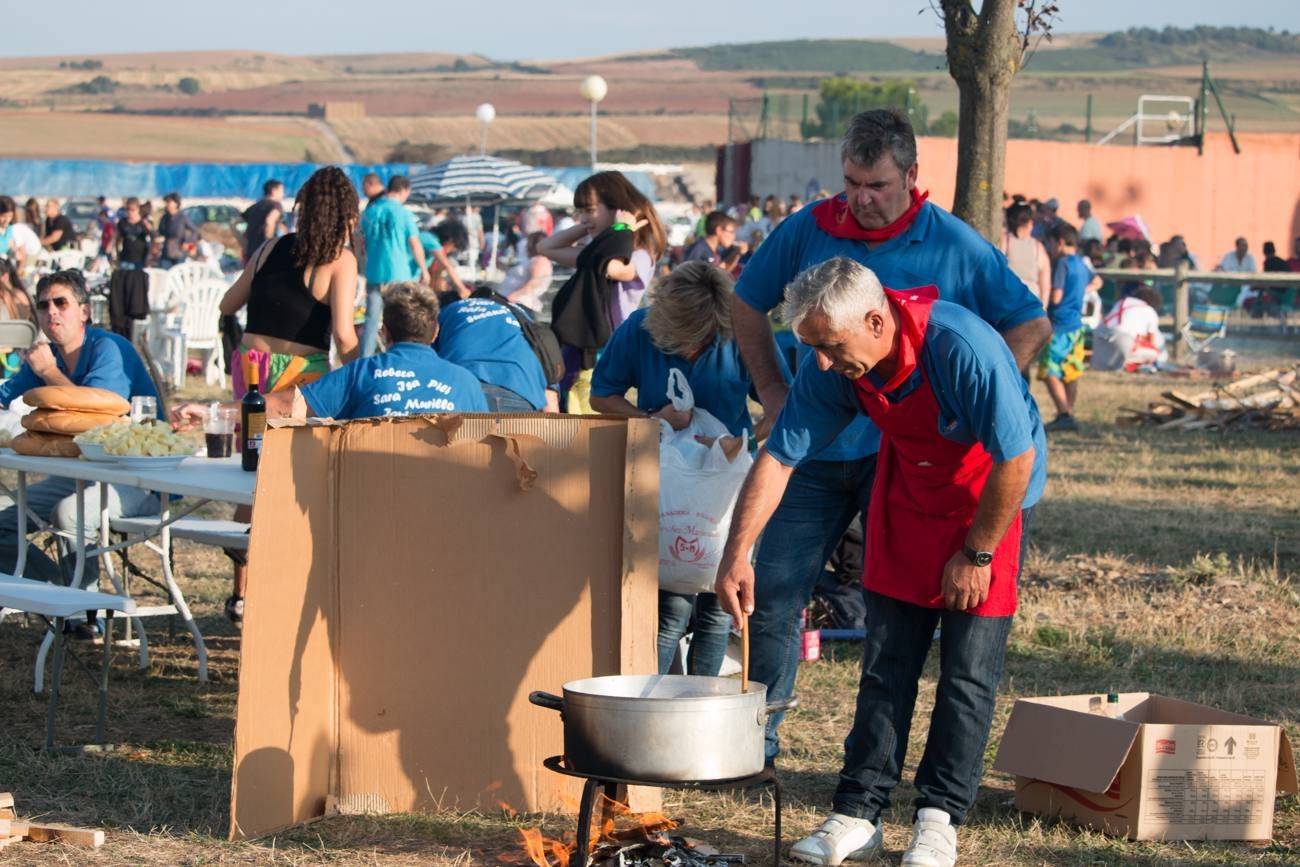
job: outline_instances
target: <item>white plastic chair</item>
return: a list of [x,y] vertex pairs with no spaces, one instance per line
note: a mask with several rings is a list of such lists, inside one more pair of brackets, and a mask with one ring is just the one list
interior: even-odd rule
[[175,297],[180,309],[178,323],[166,331],[164,337],[168,344],[172,381],[177,388],[183,387],[189,350],[198,350],[204,353],[205,382],[209,385],[225,386],[225,373],[221,363],[222,345],[219,329],[219,305],[228,288],[224,280],[209,276],[183,288]]
[[56,269],[60,270],[73,269],[82,269],[86,268],[87,257],[79,248],[69,247],[52,253],[51,260]]
[[6,320],[0,320],[0,346],[7,347],[17,350],[28,349],[35,343],[38,331],[36,325],[28,320]]

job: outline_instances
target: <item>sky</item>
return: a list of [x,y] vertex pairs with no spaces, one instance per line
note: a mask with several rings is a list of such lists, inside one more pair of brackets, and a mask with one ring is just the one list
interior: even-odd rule
[[[941,25],[928,0],[738,0],[729,3],[629,0],[479,0],[371,0],[365,4],[340,0],[227,0],[156,5],[139,14],[100,0],[61,0],[54,25],[47,4],[21,0],[4,4],[4,30],[9,34],[0,56],[64,55],[211,49],[245,49],[298,55],[423,51],[482,54],[496,60],[554,59],[641,50],[726,43],[806,38],[886,38],[941,35]],[[1300,1],[1278,0],[1054,0],[1061,9],[1056,30],[1061,33],[1119,30],[1134,26],[1255,26],[1300,32]]]

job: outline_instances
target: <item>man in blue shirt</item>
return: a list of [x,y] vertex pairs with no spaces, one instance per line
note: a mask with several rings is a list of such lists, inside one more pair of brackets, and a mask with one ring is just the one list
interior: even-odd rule
[[558,411],[558,396],[547,388],[545,373],[516,316],[531,316],[520,306],[502,304],[488,298],[473,297],[444,307],[438,317],[439,327],[435,347],[440,357],[466,369],[480,381],[490,412]]
[[856,710],[830,818],[790,851],[797,860],[826,865],[867,858],[882,849],[879,818],[903,769],[917,688],[936,626],[942,625],[939,681],[925,754],[916,775],[917,810],[912,839],[901,863],[913,867],[951,867],[956,861],[956,833],[976,795],[1006,644],[1015,610],[1023,515],[1041,497],[1046,475],[1046,444],[1037,409],[1011,352],[995,330],[968,309],[936,299],[935,287],[886,292],[869,269],[839,256],[806,271],[787,288],[783,316],[815,354],[815,364],[803,364],[776,428],[741,490],[715,588],[723,608],[738,620],[754,608],[756,587],[748,552],[779,503],[796,466],[819,453],[858,416],[867,413],[883,433],[866,532],[864,581],[867,615],[862,674]]
[[364,275],[367,282],[366,318],[361,341],[361,355],[365,358],[374,354],[381,322],[384,288],[391,283],[414,280],[424,283],[428,280],[424,248],[420,241],[418,228],[413,216],[404,205],[411,191],[409,181],[405,176],[397,175],[389,180],[387,194],[367,207],[360,218],[364,248]]
[[1048,431],[1075,430],[1077,425],[1073,412],[1078,390],[1078,382],[1085,370],[1085,339],[1082,316],[1085,293],[1094,282],[1099,286],[1101,282],[1077,250],[1077,230],[1066,221],[1059,221],[1049,231],[1049,253],[1054,261],[1051,297],[1047,312],[1052,326],[1052,337],[1040,354],[1039,378],[1044,381],[1057,410],[1057,417],[1046,426]]
[[[390,350],[352,362],[301,388],[265,394],[268,419],[322,417],[340,420],[416,414],[489,411],[479,381],[468,371],[439,357],[431,346],[438,333],[439,303],[430,288],[409,281],[392,285],[385,294],[383,336]],[[173,419],[179,423],[201,422],[207,415],[206,405],[190,403],[173,409]]]
[[[5,407],[31,389],[46,385],[85,386],[113,391],[128,400],[136,396],[159,397],[145,366],[128,340],[114,333],[88,326],[90,319],[89,298],[81,271],[63,270],[44,277],[37,283],[36,306],[39,323],[48,342],[33,345],[18,373],[0,385],[0,406]],[[27,487],[27,505],[36,515],[47,516],[55,528],[74,535],[77,526],[75,480],[51,476]],[[108,513],[110,517],[132,517],[158,513],[158,497],[140,489],[118,485],[108,485]],[[65,548],[61,568],[40,549],[28,547],[25,576],[53,583],[71,584],[74,559]],[[0,512],[0,571],[12,573],[17,562],[17,506],[11,505]],[[88,542],[98,538],[100,513],[99,485],[90,485],[85,489],[84,530]],[[87,558],[81,586],[94,588],[98,579],[98,558]]]
[[[1023,370],[1035,356],[1050,332],[1040,301],[1010,270],[1003,255],[964,223],[930,202],[917,189],[916,139],[905,114],[880,109],[857,115],[851,122],[841,147],[845,192],[789,215],[756,250],[738,282],[732,315],[737,341],[768,413],[783,407],[788,390],[780,374],[767,315],[782,299],[786,287],[801,271],[839,255],[871,267],[884,286],[936,285],[941,298],[971,310],[1000,333]],[[830,445],[801,464],[792,477],[786,497],[768,525],[757,550],[757,604],[750,622],[752,678],[767,685],[770,698],[785,698],[792,692],[798,662],[800,617],[827,559],[857,513],[866,513],[880,435],[866,416],[854,420]],[[772,760],[779,751],[777,730],[782,714],[773,714],[768,721],[767,757]]]

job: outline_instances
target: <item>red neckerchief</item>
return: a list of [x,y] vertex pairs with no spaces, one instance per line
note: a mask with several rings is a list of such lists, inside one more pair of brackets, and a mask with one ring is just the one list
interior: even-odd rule
[[819,228],[836,238],[874,242],[889,240],[901,234],[911,226],[919,210],[928,197],[928,191],[921,193],[914,187],[911,191],[911,205],[901,216],[886,226],[874,229],[864,229],[853,216],[844,193],[823,201],[813,207],[816,224]]
[[928,308],[919,320],[908,305],[908,301],[921,301],[932,302],[938,299],[938,288],[931,285],[898,291],[885,288],[886,299],[892,309],[898,313],[897,353],[895,371],[888,381],[877,388],[865,374],[859,381],[864,389],[870,392],[885,394],[895,391],[904,384],[916,369],[929,318]]

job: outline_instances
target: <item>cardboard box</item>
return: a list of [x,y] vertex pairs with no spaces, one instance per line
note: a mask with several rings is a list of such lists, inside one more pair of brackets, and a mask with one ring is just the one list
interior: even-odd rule
[[323,814],[327,797],[338,810],[385,812],[456,809],[575,810],[582,782],[544,769],[542,759],[563,752],[560,715],[527,703],[531,690],[558,692],[565,682],[588,676],[656,671],[658,423],[653,421],[552,415],[466,415],[374,420],[272,429],[266,436],[257,482],[240,668],[232,799],[231,839],[261,835]]
[[1106,696],[1084,695],[1019,699],[1014,707],[992,769],[1016,775],[1016,805],[1020,810],[1064,818],[1102,831],[1136,840],[1270,840],[1276,794],[1297,792],[1297,777],[1291,745],[1280,725],[1190,702],[1147,693],[1123,693],[1118,698],[1123,720],[1099,714]]

